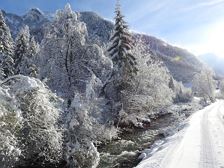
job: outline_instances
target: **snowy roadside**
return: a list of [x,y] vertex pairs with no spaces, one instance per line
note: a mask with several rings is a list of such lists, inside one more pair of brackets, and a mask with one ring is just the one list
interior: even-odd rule
[[[163,140],[158,141],[149,149],[144,150],[140,156],[141,159],[143,159],[141,163],[135,168],[175,168],[179,167],[183,168],[187,167],[195,168],[204,167],[215,168],[224,166],[223,157],[224,159],[224,153],[222,152],[224,148],[224,122],[223,118],[224,114],[224,103],[222,100],[218,100],[217,102],[195,113],[181,124],[180,127],[185,127],[175,134]],[[222,134],[219,133],[222,132]]]
[[[166,113],[172,113],[176,122],[173,122],[172,125],[168,126],[166,126],[158,131],[162,134],[165,138],[159,140],[154,143],[150,148],[143,150],[139,156],[139,159],[143,161],[144,160],[151,157],[154,153],[163,149],[171,143],[181,137],[181,131],[182,133],[188,124],[188,122],[191,117],[188,118],[188,116],[191,116],[194,112],[203,108],[200,104],[200,98],[196,97],[195,96],[191,104],[185,104],[179,105],[181,104],[175,104],[171,106],[167,109]],[[179,135],[175,135],[178,133],[179,133]]]
[[154,143],[151,147],[142,151],[140,156],[139,157],[140,160],[142,160],[140,163],[136,168],[141,168],[139,165],[140,165],[146,161],[153,156],[154,156],[154,154],[158,155],[157,159],[156,157],[156,162],[159,162],[163,157],[163,153],[164,155],[167,151],[167,148],[172,145],[176,143],[176,141],[177,141],[182,138],[185,130],[188,125],[187,123],[188,123],[189,118],[187,119],[181,123],[175,128],[176,127],[172,127],[172,129],[168,128],[162,132],[169,134],[167,135],[169,136],[164,139],[159,140]]

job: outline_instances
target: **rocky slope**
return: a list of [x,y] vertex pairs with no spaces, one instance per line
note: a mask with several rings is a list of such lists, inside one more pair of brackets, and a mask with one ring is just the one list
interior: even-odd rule
[[29,10],[25,15],[21,16],[19,16],[15,14],[8,13],[4,11],[3,12],[6,22],[9,27],[11,31],[12,36],[15,38],[22,26],[27,25],[30,27],[30,31],[32,35],[34,35],[36,39],[40,42],[42,40],[44,32],[44,29],[45,25],[49,23],[49,20],[46,15],[36,8]]
[[[203,65],[194,55],[185,50],[171,45],[161,40],[149,35],[133,33],[136,40],[141,40],[148,50],[152,51],[157,57],[163,61],[173,76],[177,81],[181,81],[185,84],[191,83],[191,81],[195,73],[199,72]],[[48,16],[50,14],[45,14],[38,9],[32,9],[25,14],[26,15],[20,16],[14,14],[8,13],[3,11],[7,23],[11,30],[13,37],[15,37],[19,29],[24,25],[28,25],[31,31],[31,35],[34,35],[36,39],[40,42],[42,40],[44,33],[44,29],[51,20]],[[78,15],[80,20],[86,23],[87,28],[89,36],[89,40],[102,46],[105,46],[108,42],[111,33],[113,29],[113,23],[101,17],[93,12],[82,12]]]

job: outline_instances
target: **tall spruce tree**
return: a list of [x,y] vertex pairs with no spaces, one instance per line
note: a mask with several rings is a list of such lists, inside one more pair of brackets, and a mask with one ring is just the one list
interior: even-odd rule
[[30,40],[29,44],[29,48],[28,53],[24,60],[23,59],[21,70],[20,70],[23,74],[33,77],[37,77],[39,72],[38,73],[38,69],[35,63],[36,56],[39,51],[39,45],[35,40],[33,36]]
[[31,37],[29,44],[29,52],[28,57],[31,58],[36,57],[34,56],[38,53],[39,49],[39,46],[38,41],[37,43],[34,37]]
[[129,32],[127,23],[124,21],[124,17],[121,13],[121,9],[119,1],[117,1],[117,3],[115,13],[116,14],[114,31],[111,37],[110,41],[110,45],[108,48],[108,52],[113,62],[113,70],[110,77],[104,86],[103,90],[106,94],[107,98],[108,98],[114,102],[120,104],[118,103],[123,104],[122,98],[123,99],[124,98],[124,94],[122,94],[126,91],[131,90],[133,77],[137,74],[138,69],[137,68],[137,63],[136,59],[132,53],[134,46],[131,34]]
[[115,20],[115,25],[114,32],[110,40],[111,41],[111,45],[108,49],[109,55],[111,56],[114,66],[114,71],[113,75],[115,75],[122,80],[126,80],[130,77],[137,73],[138,70],[136,65],[137,65],[136,59],[131,52],[133,48],[133,43],[131,35],[129,32],[127,23],[124,21],[124,17],[121,13],[121,9],[119,1],[117,1],[116,9],[115,11],[116,15]]
[[13,39],[12,39],[10,31],[8,27],[5,22],[2,12],[0,10],[0,58],[1,72],[1,76],[4,78],[8,78],[6,77],[10,76],[14,74],[14,67],[13,69],[14,64],[13,53]]
[[22,63],[25,58],[26,56],[27,58],[29,47],[29,43],[30,37],[29,28],[28,26],[24,26],[20,31],[16,39],[15,50],[15,57],[14,55],[15,63],[15,73],[19,74],[21,73],[21,69]]

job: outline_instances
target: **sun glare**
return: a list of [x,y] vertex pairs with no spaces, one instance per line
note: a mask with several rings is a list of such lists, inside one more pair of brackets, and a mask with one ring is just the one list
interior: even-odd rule
[[203,30],[199,33],[197,38],[200,38],[199,42],[195,41],[195,43],[193,43],[183,46],[186,48],[191,52],[198,56],[203,55],[209,53],[216,55],[217,57],[224,58],[224,22],[219,22],[212,24]]
[[218,23],[212,26],[208,29],[207,36],[207,42],[206,46],[207,50],[210,50],[210,52],[215,54],[219,57],[220,57],[224,58],[224,22],[222,23]]

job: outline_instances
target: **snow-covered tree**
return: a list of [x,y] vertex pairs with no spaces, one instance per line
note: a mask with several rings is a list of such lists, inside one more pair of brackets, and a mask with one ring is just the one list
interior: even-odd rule
[[220,83],[220,92],[223,97],[224,97],[224,81],[223,79]]
[[21,149],[19,145],[19,141],[18,136],[20,128],[21,130],[22,125],[22,121],[21,112],[18,108],[18,105],[16,101],[13,96],[9,93],[9,88],[0,86],[0,159],[1,167],[4,168],[9,168],[14,167],[17,161],[18,161],[21,154]]
[[204,68],[201,72],[195,75],[193,81],[193,85],[192,89],[195,95],[203,97],[205,101],[210,100],[208,101],[214,102],[215,100],[215,83],[213,78],[214,74],[213,73],[210,69],[206,68]]
[[17,74],[28,75],[26,76],[37,77],[38,75],[38,69],[35,63],[36,63],[36,56],[39,51],[39,44],[35,41],[34,37],[30,38],[29,26],[24,26],[20,31],[16,39],[14,58],[15,58],[15,70]]
[[94,44],[89,44],[86,42],[87,34],[86,25],[78,20],[78,13],[73,12],[70,5],[68,3],[64,10],[57,11],[56,16],[52,24],[48,28],[47,32],[41,46],[40,58],[39,63],[40,68],[41,78],[46,78],[48,84],[52,90],[56,90],[58,94],[70,101],[73,99],[75,90],[81,91],[83,93],[85,92],[86,86],[93,73],[101,80],[104,80],[105,76],[111,68],[111,62],[108,58],[104,56],[102,49],[98,46]]
[[119,1],[117,1],[117,4],[115,12],[116,14],[115,21],[115,25],[113,33],[110,39],[110,43],[107,51],[113,63],[113,69],[107,80],[104,85],[103,89],[105,93],[107,98],[111,101],[112,108],[112,112],[116,117],[121,109],[126,109],[125,100],[128,92],[131,92],[133,85],[133,77],[136,76],[138,71],[137,66],[137,62],[132,50],[133,50],[133,42],[131,34],[129,32],[128,27],[121,12]]
[[93,137],[94,135],[93,128],[94,127],[93,122],[88,110],[89,110],[89,105],[86,104],[85,100],[85,96],[82,95],[78,93],[77,92],[72,103],[69,115],[67,117],[68,125],[68,129],[66,139],[66,146],[65,159],[67,163],[67,167],[71,168],[76,167],[82,167],[91,168],[95,164],[94,168],[95,167],[96,167],[99,161],[99,154],[97,150],[92,141],[95,137]]
[[116,75],[117,78],[121,77],[123,81],[124,80],[129,77],[132,76],[137,73],[137,68],[136,63],[137,65],[136,59],[131,51],[133,48],[133,42],[131,34],[129,32],[128,27],[121,12],[119,1],[118,0],[117,5],[115,12],[116,14],[115,21],[115,25],[113,34],[110,40],[111,43],[108,49],[109,55],[110,55],[114,65],[114,71],[113,75]]
[[35,56],[39,51],[40,50],[39,45],[36,41],[34,37],[33,36],[30,40],[29,48],[29,52],[28,57],[32,57],[31,58],[35,57]]
[[143,47],[141,41],[138,41],[136,46],[135,47],[134,52],[137,57],[139,73],[138,74],[135,78],[135,83],[136,87],[134,87],[134,90],[139,94],[147,95],[151,97],[152,98],[149,98],[153,100],[149,106],[152,109],[158,107],[162,107],[162,106],[170,104],[172,102],[173,92],[169,85],[171,76],[169,72],[162,62],[155,57],[154,57],[153,53],[146,51],[144,45]]
[[[44,165],[58,163],[62,158],[62,130],[58,127],[59,116],[62,110],[62,101],[49,91],[47,87],[39,80],[34,78],[30,78],[25,76],[17,75],[18,76],[13,76],[2,81],[1,86],[6,87],[5,92],[7,91],[7,95],[11,95],[10,96],[12,100],[6,98],[6,104],[3,98],[0,107],[2,107],[1,113],[2,112],[6,115],[1,115],[0,120],[0,131],[3,127],[5,132],[1,133],[0,140],[2,135],[6,135],[5,140],[5,144],[0,143],[4,148],[3,152],[5,159],[9,155],[13,155],[14,159],[11,164],[12,166],[15,161],[18,166],[29,166],[33,164],[41,166]],[[15,157],[13,151],[18,149],[18,153]],[[8,153],[4,153],[4,150],[9,150]],[[7,114],[3,111],[8,110]],[[17,155],[19,155],[17,160],[16,157]],[[12,131],[10,135],[11,129]]]
[[138,62],[138,71],[137,75],[133,77],[131,89],[126,89],[123,93],[123,108],[119,112],[120,122],[126,124],[131,124],[138,127],[142,125],[141,121],[145,120],[149,114],[159,109],[171,104],[173,102],[174,92],[169,88],[169,84],[171,76],[160,60],[156,60],[158,59],[142,45],[142,40],[136,42],[133,52],[137,57],[136,61]]
[[175,94],[174,101],[175,103],[186,102],[184,103],[188,102],[191,102],[193,98],[192,90],[189,88],[185,88],[183,84],[180,82],[176,82],[175,80],[174,85],[174,90]]
[[18,35],[17,36],[15,44],[15,50],[14,55],[15,53],[14,57],[15,61],[15,68],[16,74],[21,74],[22,63],[25,58],[26,57],[27,57],[29,47],[29,43],[30,37],[29,28],[28,26],[24,26],[20,31]]
[[12,39],[10,31],[8,27],[5,22],[2,12],[0,10],[0,62],[2,70],[0,71],[2,72],[1,75],[2,76],[5,78],[9,76],[14,74],[14,67],[13,50],[13,39]]
[[[47,89],[45,85],[38,80],[22,76],[21,82],[17,82],[12,88],[16,93],[16,97],[19,103],[23,119],[23,126],[21,132],[20,138],[22,139],[23,150],[22,155],[25,161],[29,162],[24,164],[30,165],[29,161],[34,162],[34,158],[39,160],[39,164],[57,162],[61,160],[62,152],[62,131],[59,130],[58,123],[59,116],[61,112],[61,103],[59,99]],[[19,88],[18,92],[15,88]]]
[[128,27],[121,12],[119,1],[118,0],[117,5],[115,12],[116,14],[115,20],[115,24],[114,31],[110,39],[110,45],[108,48],[108,52],[113,62],[113,71],[110,78],[109,82],[113,82],[116,89],[118,93],[118,100],[120,99],[121,101],[121,94],[122,90],[128,86],[131,78],[135,75],[136,75],[138,70],[137,68],[137,64],[136,59],[133,54],[132,52],[133,46],[133,42],[131,34],[129,32]]
[[20,69],[20,73],[24,75],[27,75],[33,77],[38,77],[39,71],[37,66],[36,65],[36,57],[39,51],[39,44],[35,41],[34,37],[32,37],[29,42],[29,46],[27,54],[23,58],[21,62],[20,68],[18,69]]
[[[105,99],[99,97],[100,89],[102,85],[101,81],[95,76],[93,75],[87,86],[85,94],[81,93],[77,91],[76,92],[67,116],[66,117],[67,125],[66,138],[65,159],[69,168],[78,167],[83,168],[81,167],[90,168],[96,168],[99,162],[99,154],[94,144],[98,141],[110,140],[117,135],[116,129],[112,126],[106,124],[103,113],[105,113],[105,109],[107,108]],[[106,114],[110,114],[109,112]]]

